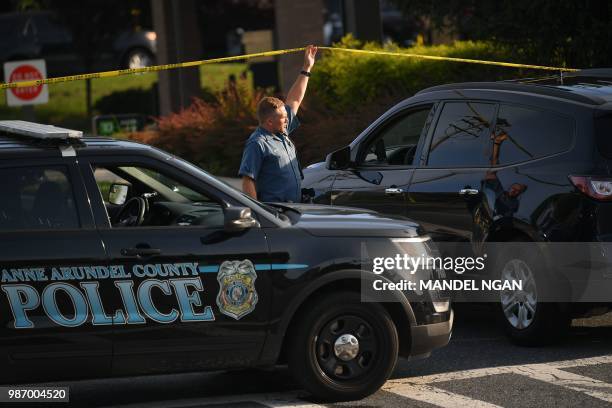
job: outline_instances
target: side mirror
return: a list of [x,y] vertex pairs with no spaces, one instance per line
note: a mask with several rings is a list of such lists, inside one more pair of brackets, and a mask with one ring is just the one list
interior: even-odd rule
[[326,168],[330,170],[341,170],[349,168],[352,164],[350,157],[351,149],[350,151],[350,146],[346,146],[329,154],[326,158]]
[[116,205],[123,205],[126,201],[129,190],[129,186],[121,184],[113,184],[110,186],[108,200],[111,204]]
[[231,207],[225,209],[224,218],[224,226],[226,231],[239,231],[251,228],[260,228],[260,223],[256,219],[252,217],[251,209],[246,207]]

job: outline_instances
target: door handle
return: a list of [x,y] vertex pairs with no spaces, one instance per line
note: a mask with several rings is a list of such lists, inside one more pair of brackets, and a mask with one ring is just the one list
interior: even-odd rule
[[393,187],[391,188],[386,188],[385,190],[385,194],[392,195],[401,194],[405,192],[404,189],[400,188]]
[[132,256],[143,257],[150,256],[158,255],[162,254],[160,249],[152,248],[125,248],[121,249],[121,255],[126,256]]
[[470,188],[464,188],[459,191],[460,196],[461,195],[475,195],[479,194],[479,190]]

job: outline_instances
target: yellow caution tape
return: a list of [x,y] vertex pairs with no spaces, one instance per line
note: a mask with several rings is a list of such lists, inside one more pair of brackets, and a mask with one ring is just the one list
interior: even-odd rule
[[[22,81],[10,83],[0,83],[0,90],[12,88],[28,87],[89,79],[102,78],[107,78],[140,73],[144,73],[161,71],[180,68],[194,67],[209,64],[238,61],[260,57],[267,57],[287,54],[304,51],[305,47],[297,48],[262,52],[243,55],[187,62],[152,66],[141,68],[127,69],[59,77],[36,80]],[[572,72],[579,71],[578,69],[522,64],[503,62],[425,55],[395,52],[364,50],[330,47],[318,47],[319,49],[324,50],[355,53],[360,54],[416,58],[433,60],[458,62],[521,68],[544,70],[563,72]]]
[[22,81],[10,83],[0,83],[0,89],[27,87],[38,86],[46,84],[51,84],[89,79],[102,78],[107,78],[140,73],[154,72],[180,68],[194,67],[207,64],[230,62],[259,57],[280,55],[303,51],[305,47],[299,48],[263,52],[244,55],[218,58],[180,63],[151,66],[147,67],[109,71],[95,73],[75,75],[51,78],[36,80]]
[[353,49],[329,47],[318,47],[321,49],[362,54],[380,55],[389,56],[396,56],[425,59],[443,61],[459,62],[468,63],[508,67],[533,69],[554,71],[561,72],[576,72],[580,69],[556,67],[533,65],[493,61],[459,58],[435,56],[397,52],[377,51]]

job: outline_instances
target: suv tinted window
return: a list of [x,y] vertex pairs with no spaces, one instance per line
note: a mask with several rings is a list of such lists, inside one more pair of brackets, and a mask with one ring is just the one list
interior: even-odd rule
[[495,112],[495,104],[464,102],[447,102],[444,106],[437,123],[430,147],[428,159],[428,166],[436,167],[487,166],[489,162],[489,145],[488,141],[490,137],[491,125]]
[[573,123],[570,118],[549,112],[510,105],[501,105],[496,123],[494,142],[498,145],[493,152],[499,151],[494,164],[507,164],[520,162],[561,152],[566,150],[572,145]]
[[416,110],[392,119],[385,125],[381,133],[369,142],[362,157],[361,164],[368,165],[412,165],[417,145],[431,108],[427,108]]
[[0,201],[0,229],[4,230],[35,229],[65,229],[78,228],[80,225],[74,201],[74,196],[66,169],[61,167],[25,167],[21,168],[0,169],[0,183],[3,193],[3,197]]

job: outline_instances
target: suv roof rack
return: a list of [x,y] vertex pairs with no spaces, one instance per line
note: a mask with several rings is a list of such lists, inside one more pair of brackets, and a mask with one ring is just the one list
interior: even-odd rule
[[83,132],[54,126],[19,120],[7,120],[5,121],[0,121],[0,132],[4,133],[10,136],[14,136],[32,141],[58,146],[63,156],[77,156],[72,144],[82,144],[82,140]]

